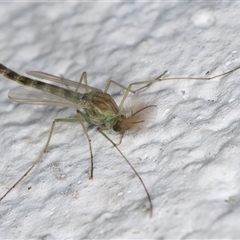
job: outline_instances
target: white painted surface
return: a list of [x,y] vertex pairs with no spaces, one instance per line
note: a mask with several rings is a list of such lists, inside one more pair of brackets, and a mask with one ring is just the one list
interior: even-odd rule
[[[89,159],[88,146],[80,125],[74,124],[64,124],[57,127],[49,150],[39,165],[0,204],[0,238],[27,238],[40,239],[73,238],[77,239],[96,238],[156,238],[238,238],[240,233],[239,223],[240,205],[239,195],[240,177],[239,98],[240,90],[239,71],[229,76],[211,81],[168,81],[157,84],[129,99],[134,103],[133,99],[137,98],[145,102],[158,105],[146,128],[137,134],[127,134],[120,147],[145,181],[153,201],[154,211],[151,220],[146,213],[148,203],[141,185],[125,162],[103,137],[96,133],[95,128],[89,128],[94,150],[94,180],[88,181]],[[239,56],[239,3],[219,3],[215,2],[193,3],[19,3],[0,3],[0,50],[2,63],[20,73],[30,70],[39,70],[77,80],[82,71],[87,71],[89,84],[102,89],[108,79],[113,79],[125,85],[135,81],[140,81],[154,78],[165,70],[169,70],[168,76],[204,76],[209,71],[209,75],[219,74],[240,65]],[[1,196],[36,158],[44,145],[53,118],[74,116],[74,110],[49,107],[16,104],[7,99],[7,92],[17,84],[1,77],[0,86],[0,127],[1,131],[0,146],[1,163],[0,182]],[[117,88],[111,92],[118,92]]]

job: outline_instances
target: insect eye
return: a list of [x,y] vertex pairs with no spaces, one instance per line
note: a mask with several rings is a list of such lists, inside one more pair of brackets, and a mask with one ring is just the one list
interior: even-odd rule
[[113,126],[113,130],[116,132],[120,132],[122,129],[122,128],[119,121],[117,121]]

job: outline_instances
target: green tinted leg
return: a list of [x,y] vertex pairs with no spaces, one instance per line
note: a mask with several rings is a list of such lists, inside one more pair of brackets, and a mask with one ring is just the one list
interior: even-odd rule
[[77,114],[79,119],[80,124],[81,124],[88,141],[90,154],[90,174],[89,179],[92,179],[93,177],[93,155],[92,151],[91,140],[88,134],[86,127],[84,126],[84,122],[88,122],[86,123],[90,124],[90,121],[89,120],[81,111],[77,110]]
[[152,215],[153,207],[150,195],[145,184],[144,183],[142,179],[138,173],[133,166],[126,157],[121,151],[118,147],[117,144],[114,143],[103,131],[106,129],[104,128],[98,128],[97,130],[114,146],[119,153],[124,159],[136,175],[141,183],[145,191],[150,205],[149,210],[150,218]]

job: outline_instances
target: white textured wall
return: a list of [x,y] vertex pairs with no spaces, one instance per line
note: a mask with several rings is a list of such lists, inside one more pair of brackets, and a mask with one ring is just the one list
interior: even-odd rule
[[[239,220],[240,212],[239,188],[240,184],[240,108],[240,70],[224,78],[211,81],[167,81],[156,84],[129,99],[133,105],[136,98],[151,104],[158,104],[148,124],[141,132],[126,135],[120,148],[133,164],[145,182],[152,198],[154,207],[153,217],[150,219],[146,213],[148,203],[144,192],[138,180],[116,150],[93,128],[88,128],[93,146],[95,170],[93,181],[88,181],[89,159],[88,145],[80,125],[76,124],[58,124],[48,152],[40,163],[0,204],[0,238],[33,238],[40,239],[73,238],[77,239],[92,238],[235,238],[240,236]],[[165,70],[169,71],[168,76],[204,76],[209,70],[209,76],[222,73],[240,65],[239,56],[240,27],[239,22],[240,3],[233,2],[173,3],[0,3],[0,51],[2,63],[20,73],[30,70],[39,70],[77,80],[82,71],[87,71],[89,84],[96,87],[103,88],[107,80],[113,79],[125,85],[135,81],[140,81],[154,78]],[[1,77],[0,86],[0,153],[1,157],[0,170],[0,192],[1,196],[16,181],[38,156],[46,141],[51,122],[54,118],[74,116],[75,112],[71,109],[15,104],[7,98],[7,92],[18,84]],[[119,92],[117,88],[110,91]],[[110,132],[112,138],[116,139]]]

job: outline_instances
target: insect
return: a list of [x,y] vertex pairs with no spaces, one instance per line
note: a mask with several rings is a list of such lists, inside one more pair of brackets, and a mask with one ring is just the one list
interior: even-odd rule
[[[104,91],[90,86],[87,83],[87,73],[83,72],[78,83],[67,79],[42,72],[36,71],[27,72],[28,75],[46,80],[51,82],[51,84],[27,77],[21,75],[9,69],[2,64],[0,64],[0,72],[3,76],[24,86],[13,89],[9,92],[9,98],[14,101],[24,103],[58,106],[76,108],[76,118],[57,118],[52,123],[47,141],[43,150],[39,156],[27,170],[7,191],[0,199],[1,201],[21,182],[41,159],[48,148],[54,129],[56,122],[76,122],[80,123],[87,138],[90,152],[90,179],[93,178],[93,156],[91,144],[91,141],[84,123],[95,125],[97,126],[97,131],[103,135],[113,146],[128,164],[140,181],[146,193],[149,204],[149,214],[152,216],[153,207],[150,195],[141,177],[127,158],[118,147],[121,142],[125,132],[134,126],[143,122],[145,120],[139,120],[137,115],[148,108],[154,107],[157,105],[151,105],[144,107],[133,113],[128,117],[122,114],[121,110],[127,97],[130,92],[134,93],[143,89],[149,86],[155,82],[166,80],[179,80],[183,79],[188,80],[209,80],[229,74],[239,69],[240,66],[232,70],[212,77],[204,78],[192,78],[188,77],[174,78],[164,78],[166,71],[158,77],[152,80],[131,83],[128,87],[126,87],[112,80],[107,83]],[[125,92],[119,105],[117,105],[112,96],[107,93],[108,90],[111,84],[115,84],[125,90]],[[121,134],[119,145],[113,142],[104,131],[112,130]],[[132,90],[133,85],[144,85],[136,90]]]

